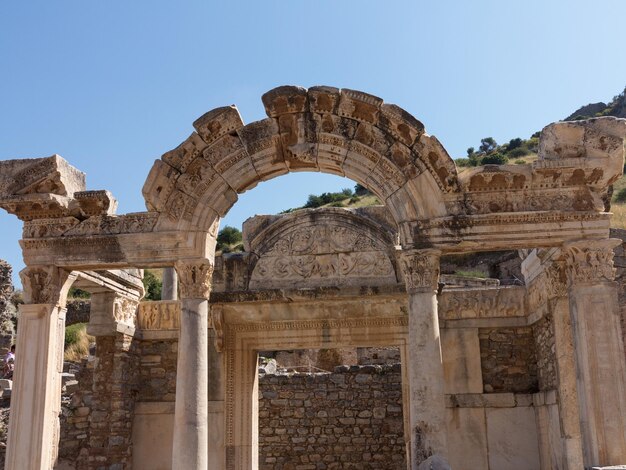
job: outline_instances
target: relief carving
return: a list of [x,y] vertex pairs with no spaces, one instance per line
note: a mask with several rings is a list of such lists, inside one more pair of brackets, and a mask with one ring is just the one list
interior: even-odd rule
[[34,304],[57,304],[64,303],[63,294],[63,290],[66,282],[70,276],[70,272],[53,266],[47,266],[45,267],[27,267],[20,272],[20,278],[21,278],[27,303]]
[[138,307],[137,312],[137,323],[139,328],[143,330],[175,330],[179,329],[180,323],[180,303],[177,301],[160,301],[156,302],[141,302]]
[[606,240],[593,240],[568,243],[564,245],[565,261],[565,268],[569,282],[572,285],[579,283],[592,283],[608,281],[614,281],[616,269],[615,271],[613,260],[613,248],[622,243],[619,239],[608,239]]
[[522,317],[526,315],[525,302],[525,289],[521,287],[508,287],[510,288],[458,290],[443,291],[439,298],[439,311],[444,320],[452,320],[472,318],[491,318],[514,317]]
[[403,250],[399,255],[400,265],[406,285],[406,288],[409,293],[415,293],[436,290],[439,277],[439,262],[441,251],[432,249],[425,249],[423,250]]
[[211,291],[212,283],[212,277],[214,269],[214,265],[207,260],[197,262],[187,262],[181,261],[176,264],[176,268],[179,278],[179,285],[182,299],[208,299]]
[[134,327],[137,313],[137,308],[138,302],[134,300],[124,297],[119,297],[115,298],[113,312],[115,322],[122,323]]
[[223,308],[220,304],[213,304],[210,309],[208,321],[209,328],[215,329],[215,348],[218,352],[222,352],[224,347],[224,331]]

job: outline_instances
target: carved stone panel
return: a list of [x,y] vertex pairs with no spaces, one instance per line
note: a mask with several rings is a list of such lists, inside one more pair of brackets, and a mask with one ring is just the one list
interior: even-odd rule
[[326,214],[326,221],[317,225],[306,225],[291,227],[272,239],[271,244],[260,243],[264,249],[251,274],[250,289],[355,285],[392,284],[396,282],[395,269],[388,253],[390,246],[385,247],[383,241],[375,239],[368,230],[342,224],[341,220],[334,220],[331,214]]

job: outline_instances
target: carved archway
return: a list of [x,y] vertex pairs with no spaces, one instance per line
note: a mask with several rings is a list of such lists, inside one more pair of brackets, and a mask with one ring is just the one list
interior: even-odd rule
[[[459,191],[455,164],[436,138],[425,134],[423,125],[407,112],[395,105],[385,103],[379,98],[362,92],[328,87],[313,87],[308,90],[291,86],[282,86],[262,95],[268,118],[244,126],[235,106],[214,109],[194,122],[195,132],[179,146],[156,161],[144,186],[143,193],[149,209],[161,212],[179,229],[193,229],[208,230],[219,217],[224,216],[237,199],[237,195],[262,182],[292,171],[316,171],[345,176],[365,186],[387,205],[397,224],[425,218],[440,217],[446,214],[444,194]],[[403,243],[410,243],[411,234],[406,230],[402,233]]]

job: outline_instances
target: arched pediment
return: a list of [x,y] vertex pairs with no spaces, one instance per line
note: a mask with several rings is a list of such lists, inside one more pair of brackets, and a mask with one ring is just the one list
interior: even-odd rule
[[314,210],[305,210],[282,216],[258,216],[247,221],[244,225],[244,238],[246,247],[256,260],[251,270],[250,289],[294,288],[388,285],[396,283],[398,279],[395,266],[395,249],[397,234],[393,227],[380,225],[367,215],[367,210],[358,214],[350,210],[325,208]]

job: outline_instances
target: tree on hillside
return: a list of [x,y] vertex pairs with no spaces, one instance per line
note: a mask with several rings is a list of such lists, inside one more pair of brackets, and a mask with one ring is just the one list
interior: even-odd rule
[[234,227],[230,226],[226,226],[219,231],[217,238],[217,249],[222,250],[226,247],[234,245],[241,243],[242,239],[242,235],[241,231]]
[[488,137],[481,139],[481,144],[479,147],[480,152],[482,152],[486,154],[493,152],[496,148],[497,146],[497,142],[491,137]]
[[470,147],[465,151],[467,152],[467,156],[469,157],[475,153],[475,149],[474,147]]

